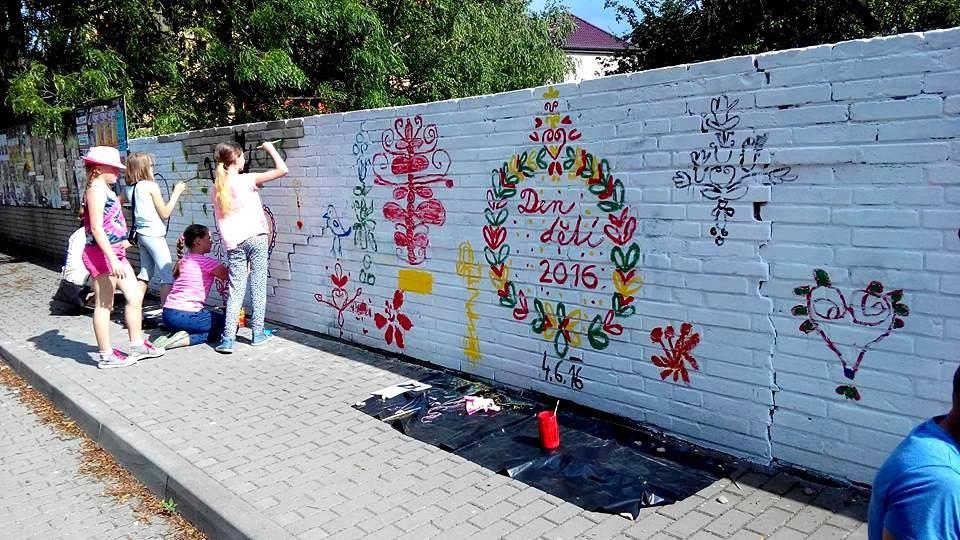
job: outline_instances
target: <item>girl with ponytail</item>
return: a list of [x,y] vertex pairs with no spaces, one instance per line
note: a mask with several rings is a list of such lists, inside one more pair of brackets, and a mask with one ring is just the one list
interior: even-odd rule
[[162,318],[164,326],[176,333],[159,338],[153,342],[167,349],[202,343],[219,339],[224,327],[224,315],[204,309],[204,305],[215,278],[227,279],[228,275],[226,268],[215,259],[206,255],[212,249],[212,239],[208,228],[199,224],[194,224],[187,227],[177,243],[177,251],[178,261],[173,270],[175,280],[164,304]]
[[287,174],[288,168],[272,143],[264,142],[260,147],[270,155],[275,165],[268,171],[257,173],[244,173],[245,159],[242,149],[234,143],[219,143],[215,150],[216,172],[212,196],[215,217],[227,255],[229,268],[229,281],[225,323],[221,341],[216,347],[217,352],[233,353],[240,308],[246,291],[249,276],[251,290],[253,345],[260,345],[271,338],[272,334],[264,329],[268,256],[268,226],[259,192],[260,187]]

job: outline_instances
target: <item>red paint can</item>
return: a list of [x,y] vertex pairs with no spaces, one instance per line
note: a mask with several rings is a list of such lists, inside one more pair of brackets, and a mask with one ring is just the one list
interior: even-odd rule
[[543,411],[538,414],[538,426],[541,446],[545,449],[556,449],[560,444],[559,428],[556,414],[552,411]]

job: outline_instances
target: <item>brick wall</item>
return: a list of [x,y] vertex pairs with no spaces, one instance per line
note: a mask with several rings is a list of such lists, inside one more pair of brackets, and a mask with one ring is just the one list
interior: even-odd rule
[[66,251],[67,239],[80,225],[77,212],[70,210],[28,207],[0,206],[0,246],[21,250],[28,250],[46,258],[62,262]]
[[960,331],[960,28],[726,59],[571,84],[401,108],[372,110],[134,140],[131,149],[155,153],[159,171],[171,182],[196,178],[170,228],[175,232],[192,222],[212,223],[208,158],[217,141],[242,138],[256,170],[268,165],[254,147],[263,139],[280,139],[292,174],[261,191],[275,221],[268,316],[276,320],[571,400],[659,426],[668,432],[762,462],[777,460],[860,481],[869,481],[886,454],[915,423],[947,409]]
[[[69,210],[32,207],[0,206],[0,248],[7,247],[17,251],[28,251],[43,258],[62,264],[65,258],[68,239],[82,225],[77,211]],[[134,247],[127,251],[127,256],[134,268],[139,269],[139,249]],[[124,209],[127,223],[133,223],[129,208]]]

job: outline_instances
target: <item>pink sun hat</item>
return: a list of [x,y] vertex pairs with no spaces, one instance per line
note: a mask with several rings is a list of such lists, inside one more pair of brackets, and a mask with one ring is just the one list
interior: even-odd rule
[[126,169],[121,160],[119,150],[113,147],[103,146],[96,146],[90,148],[87,152],[81,159],[86,163],[104,165],[121,169]]

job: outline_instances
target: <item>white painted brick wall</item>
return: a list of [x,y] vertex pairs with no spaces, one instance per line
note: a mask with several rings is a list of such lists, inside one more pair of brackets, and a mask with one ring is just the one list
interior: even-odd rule
[[[960,140],[960,28],[815,47],[680,66],[554,87],[559,96],[545,100],[546,87],[417,106],[321,116],[130,141],[133,149],[157,155],[157,169],[171,182],[198,177],[171,223],[174,232],[195,221],[213,225],[204,163],[215,143],[245,129],[249,145],[265,138],[283,138],[291,175],[261,192],[276,219],[277,241],[271,261],[269,318],[433,362],[518,387],[529,388],[652,424],[694,441],[763,462],[777,460],[868,483],[885,455],[915,423],[949,408],[950,379],[960,360]],[[526,298],[528,312],[522,322],[500,302],[483,247],[498,241],[492,228],[484,235],[492,172],[525,151],[544,148],[529,137],[551,126],[545,106],[560,113],[553,125],[567,130],[558,163],[564,171],[555,182],[543,170],[522,181],[504,207],[510,278]],[[437,128],[418,144],[443,150],[422,163],[454,184],[433,183],[416,195],[413,208],[430,198],[444,205],[445,223],[427,225],[428,250],[413,266],[395,244],[396,225],[383,214],[388,202],[406,207],[406,193],[374,180],[404,183],[403,165],[382,150],[405,136],[393,123],[419,115]],[[605,332],[610,346],[597,350],[586,336],[595,317],[609,314],[615,288],[607,212],[597,207],[587,179],[568,176],[581,148],[606,162],[604,172],[621,181],[632,237],[639,249],[632,316],[611,318],[623,331]],[[805,301],[794,289],[815,284],[814,270],[824,269],[859,319],[816,320],[852,366],[861,345],[877,337],[876,327],[857,324],[883,318],[858,311],[864,290],[873,280],[883,284],[881,295],[903,288],[904,325],[869,347],[852,381],[818,332],[801,332],[805,317],[790,310]],[[331,276],[339,262],[349,282],[343,287],[376,313],[385,314],[404,273],[413,270],[433,278],[430,292],[406,291],[401,311],[412,320],[402,348],[388,343],[372,317],[345,310],[341,329],[336,310],[314,298],[334,299]],[[690,382],[662,375],[650,358],[666,354],[650,332],[687,323],[699,334],[699,344],[689,350],[699,369],[685,362]],[[574,338],[580,341],[564,356],[530,324],[537,316],[534,299],[578,313]],[[521,215],[518,208],[535,193],[548,208],[562,207],[569,237],[579,216],[582,246],[558,244],[559,228],[546,243],[539,239],[558,215]],[[743,147],[745,164],[739,184],[719,174],[694,177],[692,158],[709,162],[719,140],[733,143],[718,149],[721,162],[738,164]],[[346,228],[358,222],[355,205],[367,205],[375,227],[369,237],[344,229],[339,251],[325,215],[332,204]],[[470,281],[457,272],[460,243],[470,242],[478,279]],[[0,218],[10,238],[23,218],[3,207]],[[847,399],[834,391],[841,385],[855,385],[861,400]],[[581,367],[582,388],[570,384],[570,366]],[[360,133],[368,144],[359,164],[354,151]],[[551,283],[538,283],[548,266]],[[543,354],[552,380],[544,380]],[[766,174],[789,166],[788,175]],[[764,140],[755,157],[751,143]],[[558,364],[563,384],[552,377]]]

